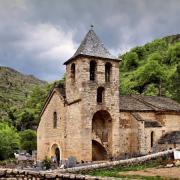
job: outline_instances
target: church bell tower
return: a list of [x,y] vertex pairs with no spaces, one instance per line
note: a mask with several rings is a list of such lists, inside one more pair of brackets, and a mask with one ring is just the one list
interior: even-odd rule
[[66,117],[68,125],[72,132],[67,133],[67,138],[72,138],[70,142],[75,142],[76,150],[72,150],[72,146],[66,147],[70,152],[80,160],[90,161],[93,160],[103,160],[114,156],[118,153],[119,137],[119,88],[119,60],[110,54],[108,50],[104,46],[97,36],[92,27],[91,28],[75,53],[69,60],[64,63],[66,66],[66,90],[67,112]]

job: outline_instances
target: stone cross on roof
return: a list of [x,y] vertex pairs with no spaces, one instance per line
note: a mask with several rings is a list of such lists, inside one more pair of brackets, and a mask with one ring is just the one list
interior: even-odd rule
[[105,48],[103,44],[100,40],[96,34],[93,29],[93,25],[91,25],[91,29],[90,29],[81,43],[79,47],[73,56],[67,61],[63,64],[67,64],[71,59],[73,59],[78,56],[81,55],[96,57],[104,58],[108,59],[112,59],[116,60],[117,58],[110,54],[110,52]]

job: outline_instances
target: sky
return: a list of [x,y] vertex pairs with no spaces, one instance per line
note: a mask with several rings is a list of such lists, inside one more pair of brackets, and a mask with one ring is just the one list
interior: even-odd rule
[[62,78],[65,72],[65,68],[63,63],[73,55],[86,34],[89,30],[92,23],[96,33],[111,53],[116,56],[124,53],[136,46],[140,46],[157,38],[180,33],[180,0],[0,0],[0,66],[7,66],[15,69],[25,74],[30,74],[47,81],[51,82]]

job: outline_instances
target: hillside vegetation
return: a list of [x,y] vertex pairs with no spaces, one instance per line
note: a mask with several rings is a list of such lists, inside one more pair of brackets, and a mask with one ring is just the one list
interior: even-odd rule
[[49,90],[49,85],[45,82],[38,79],[33,76],[29,75],[25,75],[13,69],[6,67],[0,67],[0,138],[0,160],[7,159],[13,157],[14,151],[20,149],[27,150],[27,152],[32,153],[32,151],[36,149],[36,133],[33,129],[37,128],[38,120],[38,116],[40,109]]
[[37,86],[43,85],[46,83],[45,82],[38,79],[31,75],[25,75],[11,68],[5,67],[0,67],[0,117],[2,118],[6,118],[8,113],[9,109],[13,107],[20,108],[18,109],[22,108],[28,95],[32,89],[36,87]]
[[179,97],[180,91],[180,34],[177,35],[169,36],[161,39],[157,39],[153,41],[142,46],[135,47],[125,54],[121,55],[120,57],[122,60],[120,67],[120,93],[124,95],[127,94],[137,94],[150,95],[154,96],[154,95],[170,97],[174,99],[180,103],[180,95]]

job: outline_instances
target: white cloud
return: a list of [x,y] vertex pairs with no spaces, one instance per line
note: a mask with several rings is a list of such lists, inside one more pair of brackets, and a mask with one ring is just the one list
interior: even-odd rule
[[23,53],[27,54],[33,54],[34,57],[39,59],[43,59],[43,58],[51,60],[53,59],[56,60],[56,59],[65,60],[71,57],[75,51],[75,47],[76,47],[75,43],[73,41],[73,32],[63,32],[62,29],[56,27],[50,24],[42,24],[34,25],[34,26],[27,24],[24,28],[24,32],[25,34],[23,39],[19,42],[17,42],[16,46],[17,46],[21,49],[23,49]]

